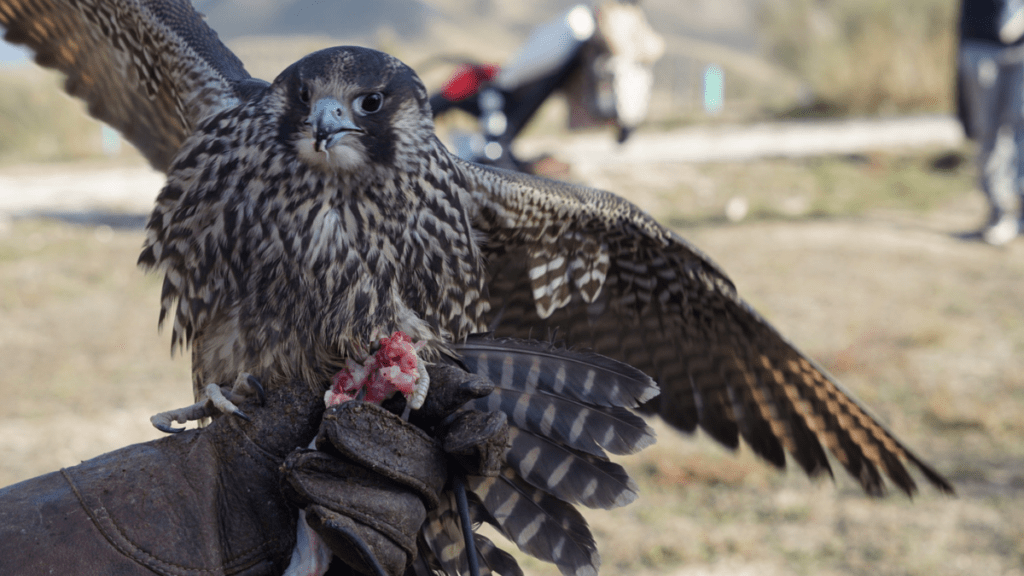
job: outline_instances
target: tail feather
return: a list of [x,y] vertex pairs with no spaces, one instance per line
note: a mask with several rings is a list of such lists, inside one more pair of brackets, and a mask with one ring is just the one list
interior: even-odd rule
[[[620,466],[608,461],[605,453],[630,454],[654,443],[654,433],[644,420],[627,409],[656,396],[658,388],[650,378],[627,365],[598,355],[561,349],[548,344],[519,340],[473,337],[455,348],[463,364],[472,372],[489,378],[497,387],[489,396],[466,403],[466,408],[506,413],[510,427],[510,444],[500,476],[467,478],[471,522],[490,524],[525,553],[555,564],[564,575],[596,576],[600,560],[592,534],[574,504],[606,509],[628,504],[637,498],[637,486]],[[459,576],[468,575],[468,563],[453,492],[443,493],[440,506],[430,512],[421,534],[421,556],[413,567]],[[482,575],[523,576],[516,560],[482,535],[475,534]]]
[[574,507],[526,483],[510,470],[506,470],[501,476],[491,478],[473,477],[468,478],[469,488],[478,496],[488,512],[494,519],[503,535],[524,551],[540,559],[556,564],[565,576],[597,576],[600,561],[595,542],[586,521]]
[[461,531],[454,493],[446,490],[441,496],[441,502],[439,506],[430,512],[422,529],[422,534],[433,559],[442,572],[453,576],[469,574],[462,531]]
[[594,353],[560,348],[550,344],[506,338],[498,339],[477,336],[456,347],[462,359],[471,371],[488,378],[498,386],[527,392],[542,391],[597,406],[614,407],[635,407],[658,395],[658,387],[650,377],[629,365]]
[[480,560],[481,572],[482,576],[485,567],[492,573],[504,576],[524,576],[523,572],[514,557],[499,548],[489,539],[475,533],[474,538]]
[[567,502],[594,508],[608,509],[624,506],[634,501],[638,496],[638,487],[621,466],[598,457],[576,451],[540,436],[514,428],[510,431],[511,446],[506,456],[509,466],[528,483]]
[[533,394],[500,387],[488,396],[468,403],[468,407],[490,412],[501,411],[509,417],[510,424],[546,437],[578,450],[600,457],[605,457],[605,450],[615,454],[632,454],[654,443],[654,432],[642,418],[624,408],[589,406],[580,402],[550,394],[540,393]]

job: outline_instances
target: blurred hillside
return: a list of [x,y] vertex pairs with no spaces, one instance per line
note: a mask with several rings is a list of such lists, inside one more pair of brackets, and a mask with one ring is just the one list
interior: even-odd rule
[[851,115],[929,112],[950,112],[953,108],[955,45],[955,28],[960,3],[947,0],[905,0],[898,2],[876,0],[764,0],[759,27],[765,57],[803,79],[809,87],[808,100],[793,110],[798,115]]
[[[647,0],[643,3],[653,27],[666,38],[667,52],[655,69],[656,84],[647,128],[654,130],[694,123],[746,122],[780,117],[835,116],[949,112],[951,101],[955,3],[925,0],[889,3],[878,0]],[[272,79],[285,67],[311,51],[337,44],[368,45],[394,54],[418,70],[429,87],[438,88],[452,71],[451,58],[502,63],[511,57],[536,25],[553,18],[576,3],[570,0],[526,0],[513,4],[487,0],[382,0],[372,3],[312,0],[195,0],[196,6],[256,77]],[[0,163],[65,160],[97,155],[101,138],[97,122],[81,118],[83,106],[59,93],[57,79],[28,64],[0,67]],[[703,112],[701,79],[706,66],[719,65],[725,72],[725,105],[721,113],[711,118]],[[559,131],[565,112],[556,101],[542,111],[532,130]],[[121,155],[137,159],[127,146]]]
[[[954,42],[953,31],[958,3],[941,0],[908,0],[898,3],[869,0],[646,0],[643,4],[655,29],[667,38],[667,52],[656,71],[655,121],[689,116],[698,110],[701,73],[708,64],[720,65],[726,72],[727,114],[736,119],[778,114],[834,115],[949,111],[950,107]],[[351,0],[330,3],[299,0],[250,2],[242,0],[200,0],[195,3],[225,39],[249,49],[253,37],[296,35],[338,39],[394,51],[415,67],[438,54],[468,55],[483,60],[504,61],[536,24],[554,18],[579,0],[526,0],[512,4],[488,0],[383,0],[369,5]],[[284,49],[263,76],[270,76],[305,52],[290,53]],[[254,69],[267,59],[253,54]]]
[[[254,75],[270,78],[290,63],[315,48],[340,43],[368,45],[396,54],[420,72],[429,86],[440,86],[452,67],[436,65],[438,57],[468,58],[501,63],[509,58],[537,24],[550,20],[580,2],[571,0],[526,0],[514,4],[485,0],[387,0],[369,5],[348,0],[334,3],[293,0],[282,2],[245,2],[241,0],[209,0],[196,2],[197,9],[207,15],[209,23],[240,56]],[[758,26],[761,19],[762,0],[647,0],[643,5],[653,26],[667,41],[667,53],[657,66],[652,119],[655,123],[689,118],[701,108],[700,80],[706,66],[713,63],[725,68],[729,117],[741,120],[769,108],[780,109],[795,106],[807,91],[798,76],[762,57]]]

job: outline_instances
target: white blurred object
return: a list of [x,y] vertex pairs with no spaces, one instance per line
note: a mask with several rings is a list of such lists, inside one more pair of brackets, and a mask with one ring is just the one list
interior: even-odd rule
[[[307,523],[305,509],[299,510],[296,532],[296,543],[293,549],[289,564],[283,576],[323,576],[329,568],[333,554],[330,549],[322,539]],[[315,449],[315,440],[310,443],[309,448]]]
[[749,211],[749,203],[745,198],[737,196],[730,199],[727,203],[725,209],[725,217],[731,222],[736,223],[742,221],[747,215]]
[[575,39],[582,42],[592,37],[596,29],[596,24],[592,11],[587,7],[583,5],[578,5],[570,9],[565,16],[565,21],[569,26]]
[[654,79],[652,67],[628,59],[613,56],[608,62],[613,78],[612,87],[615,100],[615,110],[620,126],[631,128],[637,127],[647,116]]
[[604,64],[612,79],[611,86],[614,99],[614,113],[607,115],[616,117],[620,126],[630,129],[635,128],[646,118],[653,85],[653,65],[665,52],[665,40],[651,28],[644,12],[637,5],[625,4],[616,1],[602,4],[597,11],[598,28],[610,51],[610,55]]
[[596,26],[592,11],[587,6],[577,5],[558,18],[536,28],[521,49],[503,68],[495,83],[504,90],[513,90],[549,73],[559,66],[575,52],[581,44],[593,36]]
[[994,246],[1003,246],[1018,236],[1020,229],[1019,221],[1017,215],[1005,214],[999,221],[985,229],[982,235],[985,242]]
[[650,26],[645,14],[639,6],[615,1],[602,4],[598,10],[598,27],[613,55],[628,58],[638,63],[652,65],[665,53],[665,40]]
[[1007,45],[1012,44],[1019,40],[1024,34],[1024,1],[1020,0],[1008,0],[1004,4],[999,16],[999,36],[1001,41]]
[[152,210],[154,201],[166,181],[166,176],[152,168],[140,166],[111,168],[103,165],[78,164],[62,166],[58,169],[51,165],[39,166],[29,165],[0,169],[0,213],[21,214],[39,210],[114,210],[147,214]]

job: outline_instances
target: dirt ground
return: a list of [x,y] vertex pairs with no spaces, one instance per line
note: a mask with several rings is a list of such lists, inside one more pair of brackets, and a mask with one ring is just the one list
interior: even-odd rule
[[[659,425],[659,444],[624,462],[641,483],[641,500],[626,509],[588,514],[603,552],[605,574],[747,575],[804,574],[934,574],[939,575],[1024,574],[1024,321],[1021,283],[1024,278],[1024,239],[998,249],[954,236],[981,223],[985,209],[979,194],[965,186],[925,210],[867,209],[853,214],[822,217],[796,210],[791,217],[752,217],[735,224],[711,217],[679,230],[729,271],[741,294],[798,345],[819,360],[920,455],[953,481],[959,497],[943,498],[926,486],[912,501],[895,493],[884,500],[867,499],[838,468],[836,482],[811,483],[794,470],[779,475],[742,449],[734,456],[702,437],[688,438]],[[169,358],[169,335],[156,333],[159,281],[133,266],[144,236],[140,230],[29,219],[0,221],[0,395],[0,487],[80,461],[123,445],[158,437],[147,421],[150,414],[191,401],[188,360]],[[633,175],[612,171],[590,175],[599,185],[622,192],[653,213],[679,216],[673,205],[688,203],[707,186],[708,172],[685,166],[655,166]],[[523,561],[530,574],[556,574],[539,562]],[[687,180],[684,192],[658,182]]]

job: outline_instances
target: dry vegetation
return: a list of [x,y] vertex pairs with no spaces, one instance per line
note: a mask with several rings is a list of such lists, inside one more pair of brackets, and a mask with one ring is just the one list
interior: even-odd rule
[[943,0],[906,0],[902,2],[875,0],[768,0],[762,10],[761,33],[768,58],[806,80],[811,91],[810,106],[801,107],[794,112],[833,115],[921,112],[946,112],[952,110],[956,18],[960,3]]
[[[743,294],[806,351],[820,360],[918,452],[951,478],[960,493],[957,499],[942,498],[926,487],[912,502],[897,493],[883,500],[869,500],[838,469],[836,482],[810,482],[795,471],[777,474],[742,449],[734,456],[701,436],[686,437],[659,425],[659,443],[649,451],[623,461],[641,485],[641,500],[626,509],[588,514],[604,554],[604,574],[898,574],[959,575],[1024,573],[1024,382],[1024,328],[1020,289],[1024,273],[1024,241],[1000,250],[954,238],[951,233],[971,228],[983,218],[983,202],[971,188],[969,165],[943,173],[929,169],[931,157],[878,155],[863,159],[755,162],[741,165],[655,166],[631,174],[609,171],[591,175],[594,181],[617,190],[644,190],[631,198],[660,216],[688,223],[680,230],[728,269]],[[125,444],[155,437],[147,416],[189,400],[188,359],[169,360],[167,338],[155,330],[159,283],[133,267],[142,232],[24,220],[5,223],[0,240],[0,411],[0,486],[67,465]],[[727,225],[718,217],[723,202],[738,194],[760,208],[741,224]],[[551,567],[526,559],[530,574],[555,575]],[[793,194],[803,194],[803,205],[822,208],[790,213]]]

